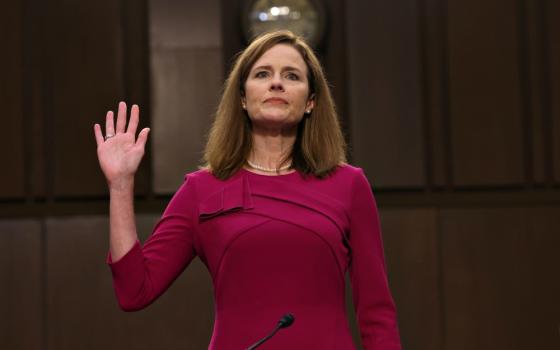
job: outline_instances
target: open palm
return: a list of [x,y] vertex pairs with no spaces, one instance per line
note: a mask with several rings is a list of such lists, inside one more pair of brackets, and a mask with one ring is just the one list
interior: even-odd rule
[[119,102],[117,120],[115,126],[113,112],[109,111],[106,116],[106,121],[105,138],[103,135],[100,124],[94,124],[94,132],[97,144],[97,153],[100,166],[106,178],[109,185],[125,181],[129,181],[133,179],[143,155],[149,132],[149,128],[142,129],[136,139],[136,132],[139,121],[139,109],[137,105],[132,105],[128,127],[126,127],[127,111],[127,105],[123,102]]

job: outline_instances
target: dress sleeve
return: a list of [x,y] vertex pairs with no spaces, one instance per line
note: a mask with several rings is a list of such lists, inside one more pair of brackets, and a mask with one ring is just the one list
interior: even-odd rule
[[349,270],[354,304],[362,342],[364,350],[394,350],[401,349],[395,306],[388,285],[378,213],[370,184],[360,168],[359,173],[354,179],[352,187],[349,242],[351,249],[351,259]]
[[136,311],[148,306],[164,292],[186,267],[196,255],[194,247],[194,232],[196,197],[192,179],[187,175],[184,182],[172,198],[160,219],[155,226],[151,235],[142,246],[138,241],[119,261],[113,262],[109,253],[107,260],[112,273],[115,293],[120,307],[126,311]]

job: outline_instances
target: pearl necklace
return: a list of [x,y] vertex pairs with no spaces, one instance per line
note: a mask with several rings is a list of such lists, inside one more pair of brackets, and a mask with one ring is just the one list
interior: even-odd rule
[[247,160],[248,165],[252,168],[266,172],[277,172],[287,170],[291,167],[291,163],[282,167],[275,169],[271,168],[267,168],[256,164],[251,162],[252,161]]

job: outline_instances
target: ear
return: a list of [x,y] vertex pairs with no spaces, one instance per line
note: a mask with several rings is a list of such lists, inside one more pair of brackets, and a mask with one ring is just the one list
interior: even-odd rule
[[246,103],[246,99],[243,95],[241,98],[241,104],[243,109],[246,110],[247,108]]
[[307,101],[305,110],[307,114],[310,114],[313,109],[315,106],[315,95],[313,94],[311,94]]

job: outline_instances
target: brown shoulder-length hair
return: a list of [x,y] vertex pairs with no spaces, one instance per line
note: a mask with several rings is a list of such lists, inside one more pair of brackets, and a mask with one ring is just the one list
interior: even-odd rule
[[244,50],[238,54],[234,65],[224,85],[221,100],[218,106],[213,124],[210,130],[203,158],[205,165],[217,178],[224,180],[236,173],[246,162],[252,148],[251,121],[242,106],[241,101],[245,91],[245,84],[251,69],[256,61],[268,50],[278,44],[286,44],[295,48],[301,55],[307,66],[310,97],[314,98],[314,107],[310,115],[305,115],[298,125],[296,140],[290,153],[283,158],[281,165],[287,164],[291,160],[291,168],[296,169],[305,174],[323,178],[329,175],[339,165],[346,162],[346,146],[339,123],[333,100],[326,79],[319,61],[311,49],[302,38],[289,31],[283,30],[266,33],[258,37]]

